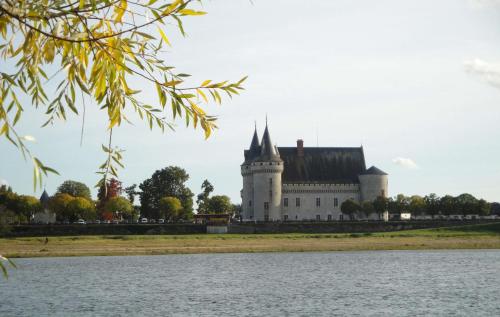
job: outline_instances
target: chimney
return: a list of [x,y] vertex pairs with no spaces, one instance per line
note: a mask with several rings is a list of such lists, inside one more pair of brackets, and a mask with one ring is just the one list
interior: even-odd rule
[[298,139],[297,142],[297,154],[299,157],[303,157],[304,155],[304,141],[302,139]]

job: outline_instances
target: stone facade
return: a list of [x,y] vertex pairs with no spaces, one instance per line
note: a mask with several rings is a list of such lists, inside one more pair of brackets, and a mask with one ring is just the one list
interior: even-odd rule
[[350,199],[360,203],[364,201],[372,201],[379,196],[388,197],[388,175],[374,166],[366,170],[364,158],[363,148],[304,148],[302,139],[297,141],[297,147],[278,148],[272,144],[267,124],[261,141],[259,141],[256,130],[249,149],[244,151],[245,160],[241,166],[241,172],[243,179],[243,187],[241,191],[242,203],[242,220],[247,221],[266,221],[343,220],[341,206],[344,201]]

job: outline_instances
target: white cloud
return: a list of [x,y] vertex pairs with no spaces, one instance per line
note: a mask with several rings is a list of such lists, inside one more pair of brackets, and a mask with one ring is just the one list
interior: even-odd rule
[[416,163],[411,159],[409,158],[397,157],[392,160],[393,163],[402,167],[410,169],[417,169],[418,167]]
[[500,88],[500,64],[486,62],[480,59],[475,59],[464,62],[464,67],[466,72],[479,76],[483,80],[491,85],[495,87]]

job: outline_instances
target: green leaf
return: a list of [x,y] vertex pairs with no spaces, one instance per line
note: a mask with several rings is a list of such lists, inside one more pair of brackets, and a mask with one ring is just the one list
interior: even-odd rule
[[66,102],[69,108],[76,114],[78,114],[78,112],[76,108],[73,103],[67,95],[64,95]]
[[2,270],[4,278],[8,279],[6,278],[8,278],[8,274],[4,264],[3,264],[0,259],[0,269]]
[[171,80],[173,81],[168,81],[164,83],[163,82],[163,86],[167,87],[174,86],[178,84],[183,83],[183,81],[181,80]]
[[177,21],[178,25],[178,27],[182,35],[184,36],[186,35],[184,30],[182,22],[176,15],[172,15],[173,18]]
[[16,265],[11,259],[7,258],[7,260],[11,266],[17,269],[17,266]]

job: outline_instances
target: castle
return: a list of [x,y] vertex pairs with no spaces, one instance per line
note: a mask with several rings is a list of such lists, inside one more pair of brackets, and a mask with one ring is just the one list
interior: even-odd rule
[[373,201],[379,196],[387,197],[388,181],[388,174],[373,166],[366,170],[363,147],[304,147],[304,140],[297,140],[297,147],[276,147],[272,143],[267,123],[261,142],[259,140],[256,128],[249,149],[244,151],[244,161],[240,168],[243,179],[243,189],[241,190],[242,208],[241,216],[243,221],[276,221],[299,220],[342,220],[341,204],[346,200],[351,199],[359,203],[365,201]]

